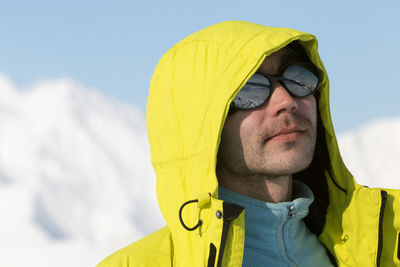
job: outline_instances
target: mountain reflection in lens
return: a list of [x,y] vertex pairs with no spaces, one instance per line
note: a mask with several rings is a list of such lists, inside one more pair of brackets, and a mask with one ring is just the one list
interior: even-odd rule
[[257,107],[261,105],[265,101],[269,94],[270,90],[270,83],[268,79],[264,76],[260,74],[256,73],[250,78],[243,88],[242,88],[233,101],[233,105],[245,109],[249,109]]
[[294,64],[287,68],[283,74],[285,86],[289,89],[290,93],[296,96],[306,96],[312,93],[316,88],[318,84],[318,77],[311,71],[305,66],[300,64]]

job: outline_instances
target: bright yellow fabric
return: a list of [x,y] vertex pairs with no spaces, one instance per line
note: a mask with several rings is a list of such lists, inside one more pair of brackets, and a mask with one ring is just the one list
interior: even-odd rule
[[[327,144],[331,162],[333,179],[343,188],[347,190],[347,194],[341,191],[328,179],[330,202],[326,223],[320,239],[336,258],[340,266],[375,266],[378,240],[378,231],[381,194],[379,189],[370,189],[357,185],[342,161],[331,121],[329,103],[329,81],[317,51],[317,41],[313,35],[285,28],[272,28],[241,21],[227,21],[204,29],[186,38],[168,51],[159,62],[151,82],[147,108],[147,122],[152,161],[157,177],[157,192],[159,205],[168,226],[157,232],[115,253],[100,263],[98,267],[137,266],[207,266],[211,242],[217,249],[215,264],[217,263],[222,231],[222,220],[214,216],[218,210],[222,210],[222,201],[218,200],[218,186],[215,170],[220,135],[231,101],[246,81],[258,68],[265,57],[287,45],[294,40],[299,40],[306,50],[309,58],[321,71],[319,108],[326,133]],[[399,230],[399,204],[394,199],[399,198],[399,192],[395,190],[387,190],[389,195],[385,210],[384,223],[384,248],[381,260],[381,266],[400,265],[397,255],[397,237]],[[223,262],[223,266],[241,266],[244,241],[244,213],[231,224]],[[184,209],[183,218],[186,225],[194,226],[200,218],[204,224],[194,232],[185,231],[178,218],[179,209],[183,203],[192,199],[200,199],[199,203],[188,204]]]

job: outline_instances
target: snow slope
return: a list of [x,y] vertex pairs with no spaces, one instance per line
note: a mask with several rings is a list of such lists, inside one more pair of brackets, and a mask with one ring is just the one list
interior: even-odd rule
[[346,165],[353,175],[358,183],[372,187],[396,188],[400,188],[400,162],[398,157],[400,154],[400,118],[383,118],[369,123],[355,129],[342,134],[338,137],[339,147]]
[[157,229],[164,224],[156,203],[155,186],[155,176],[151,167],[144,115],[138,110],[113,100],[107,99],[96,91],[69,80],[59,80],[40,83],[31,88],[23,90],[17,89],[8,78],[2,75],[0,79],[0,224],[0,266],[92,266],[109,253]]
[[[151,166],[144,114],[135,108],[105,97],[95,90],[68,79],[41,82],[31,88],[19,89],[4,75],[0,75],[0,267],[35,266],[80,267],[93,266],[105,256],[164,225],[156,202],[155,187],[155,177]],[[371,186],[379,186],[400,188],[400,182],[397,174],[400,168],[396,157],[400,151],[400,117],[373,122],[339,136],[339,142],[345,161],[360,183]]]

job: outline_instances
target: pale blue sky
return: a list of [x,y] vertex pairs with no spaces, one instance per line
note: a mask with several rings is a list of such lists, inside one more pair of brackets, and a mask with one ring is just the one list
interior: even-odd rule
[[331,83],[331,109],[336,130],[342,132],[379,117],[400,116],[399,98],[400,56],[400,24],[399,19],[400,1],[250,1],[221,0],[209,1],[107,1],[44,1],[17,1],[0,2],[0,72],[6,74],[20,87],[28,87],[39,80],[68,77],[101,91],[105,94],[145,109],[148,87],[153,71],[160,57],[173,45],[186,36],[207,26],[226,20],[246,20],[269,26],[289,27],[315,34],[319,40],[320,53],[327,69]]

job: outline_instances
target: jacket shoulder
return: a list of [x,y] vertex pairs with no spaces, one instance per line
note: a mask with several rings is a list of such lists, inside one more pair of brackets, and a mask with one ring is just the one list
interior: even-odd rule
[[97,267],[121,267],[144,266],[172,266],[172,242],[170,232],[168,226],[161,229],[115,252],[106,258],[97,265]]

